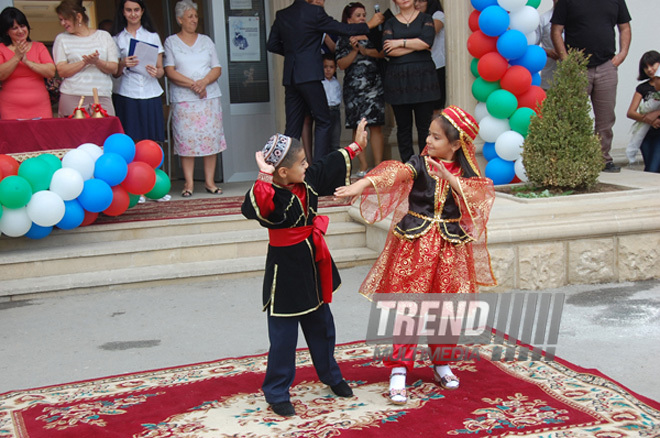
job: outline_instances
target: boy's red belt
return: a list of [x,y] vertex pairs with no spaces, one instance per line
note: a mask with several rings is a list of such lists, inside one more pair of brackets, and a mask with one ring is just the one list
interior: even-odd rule
[[313,232],[313,240],[316,251],[315,260],[317,263],[321,281],[322,298],[325,303],[331,303],[333,289],[331,256],[327,245],[325,241],[324,236],[328,228],[329,220],[328,216],[316,216],[313,221],[313,225],[292,228],[278,229],[268,229],[269,233],[270,245],[276,247],[291,246],[306,240]]

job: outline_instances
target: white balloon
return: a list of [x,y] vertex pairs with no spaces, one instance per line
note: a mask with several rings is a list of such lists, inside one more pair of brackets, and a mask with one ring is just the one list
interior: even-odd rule
[[510,20],[510,29],[520,30],[524,34],[529,34],[538,28],[540,22],[540,18],[537,10],[530,6],[524,6],[523,8],[515,12],[511,12],[509,16]]
[[512,12],[519,10],[525,6],[526,6],[528,0],[498,0],[498,4],[507,11]]
[[89,153],[79,149],[73,149],[66,153],[62,159],[62,168],[71,168],[76,170],[80,173],[84,180],[92,179],[94,172],[94,160]]
[[510,161],[516,161],[520,156],[522,152],[522,146],[524,142],[524,138],[520,133],[513,131],[507,131],[498,136],[495,142],[495,151],[500,158]]
[[528,180],[524,166],[522,156],[515,161],[514,166],[515,174],[521,181],[522,182],[527,182]]
[[93,159],[95,162],[103,153],[103,149],[97,145],[92,143],[85,143],[78,146],[77,149],[82,150],[88,153]]
[[65,205],[63,199],[57,194],[49,190],[44,190],[34,193],[26,207],[28,215],[31,221],[40,226],[45,227],[53,226],[60,222],[64,216],[65,212]]
[[28,216],[26,207],[15,209],[10,209],[3,206],[2,218],[0,216],[0,232],[1,232],[10,237],[19,237],[25,235],[30,229],[32,225],[32,222]]
[[508,119],[498,119],[490,115],[488,115],[482,119],[479,123],[480,128],[479,132],[479,136],[486,142],[495,142],[500,135],[505,132],[510,130],[510,127]]
[[526,36],[528,45],[539,45],[540,41],[540,36],[537,32],[536,30],[524,35]]
[[489,115],[486,104],[485,102],[480,102],[476,104],[475,111],[474,110],[475,119],[476,119],[479,124],[483,118]]
[[81,194],[84,187],[84,181],[82,176],[76,169],[70,168],[59,168],[53,175],[50,186],[50,190],[57,194],[65,201],[71,200],[76,198]]

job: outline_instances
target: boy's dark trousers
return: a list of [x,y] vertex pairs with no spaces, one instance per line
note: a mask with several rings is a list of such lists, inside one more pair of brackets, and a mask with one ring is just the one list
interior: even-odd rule
[[314,366],[321,382],[330,386],[338,385],[343,379],[339,367],[334,358],[335,336],[335,330],[333,317],[328,304],[323,304],[319,309],[304,315],[288,317],[282,317],[272,316],[268,311],[268,329],[270,345],[266,375],[262,388],[267,402],[271,404],[290,401],[289,389],[293,382],[295,374],[295,352],[297,344],[298,330],[298,324],[300,324],[307,343]]

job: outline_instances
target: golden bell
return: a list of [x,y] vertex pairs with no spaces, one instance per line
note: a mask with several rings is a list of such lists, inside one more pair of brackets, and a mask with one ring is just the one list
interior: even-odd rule
[[95,111],[92,116],[92,118],[104,118],[105,116],[99,111]]
[[83,112],[80,108],[76,108],[74,112],[74,114],[73,118],[76,119],[84,119],[85,117],[84,113]]

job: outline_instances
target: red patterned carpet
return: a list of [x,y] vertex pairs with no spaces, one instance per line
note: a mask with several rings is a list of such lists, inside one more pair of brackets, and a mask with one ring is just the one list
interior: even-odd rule
[[210,438],[229,437],[396,437],[431,436],[499,437],[518,436],[552,438],[585,437],[610,438],[660,436],[660,404],[635,394],[596,371],[580,368],[564,361],[495,363],[487,360],[489,349],[481,348],[481,361],[458,363],[454,370],[461,379],[461,388],[456,391],[443,391],[432,382],[430,368],[422,365],[409,375],[409,400],[406,406],[390,405],[386,397],[388,370],[373,360],[373,348],[360,342],[337,347],[336,357],[356,396],[350,399],[336,398],[326,386],[317,381],[307,350],[298,353],[298,371],[291,393],[298,415],[287,419],[274,415],[264,400],[260,389],[265,369],[265,355],[239,358],[11,393],[0,395],[0,438],[115,437],[155,438],[160,437]]
[[[106,216],[101,214],[94,223],[99,224],[117,223],[154,220],[175,219],[216,216],[235,214],[240,214],[240,209],[244,198],[240,196],[208,198],[184,200],[173,200],[166,202],[146,202],[142,204],[138,204],[117,217]],[[350,205],[346,199],[339,199],[329,196],[319,198],[319,208]]]

